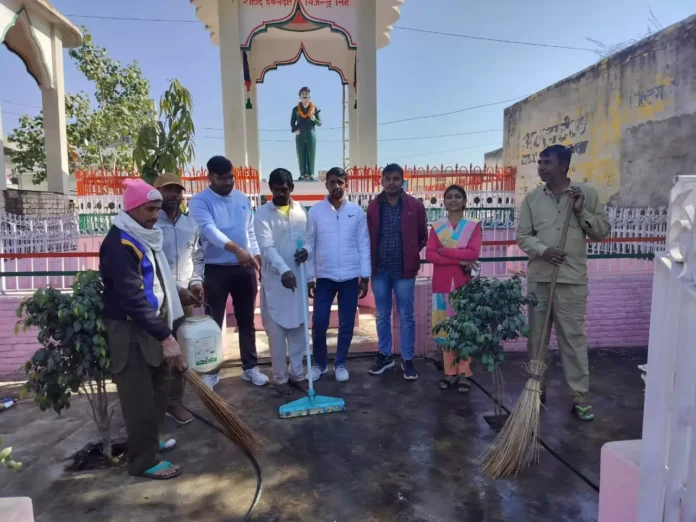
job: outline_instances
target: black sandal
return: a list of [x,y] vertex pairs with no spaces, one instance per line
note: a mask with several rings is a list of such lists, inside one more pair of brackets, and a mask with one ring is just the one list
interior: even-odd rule
[[452,386],[454,384],[447,379],[443,379],[438,382],[438,384],[439,388],[444,391],[450,389]]
[[469,393],[470,389],[470,384],[466,378],[462,381],[462,380],[459,381],[457,390],[459,394],[464,394]]
[[291,379],[290,378],[289,383],[290,386],[295,388],[304,393],[308,393],[309,389],[309,388],[308,384],[306,380],[296,381],[295,381]]
[[275,384],[275,389],[278,394],[282,396],[287,396],[293,394],[292,389],[288,383],[283,383],[281,384]]

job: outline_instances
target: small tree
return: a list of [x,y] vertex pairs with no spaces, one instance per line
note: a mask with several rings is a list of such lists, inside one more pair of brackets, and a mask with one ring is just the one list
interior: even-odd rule
[[502,343],[516,339],[521,336],[528,337],[529,330],[524,311],[526,305],[535,303],[535,298],[523,296],[521,275],[517,274],[507,280],[476,277],[463,287],[452,292],[449,297],[455,315],[436,325],[433,329],[435,333],[443,331],[447,334],[448,340],[444,345],[444,349],[454,351],[458,362],[469,357],[478,357],[483,365],[492,374],[496,416],[503,413],[502,404],[504,384],[500,365],[504,360],[504,352]]
[[38,331],[37,337],[42,346],[25,365],[28,378],[22,393],[34,392],[34,399],[42,411],[52,409],[59,414],[70,407],[70,399],[73,393],[85,393],[91,408],[90,415],[96,424],[101,437],[104,456],[111,461],[111,422],[113,411],[109,412],[106,385],[110,364],[110,358],[106,341],[106,332],[102,317],[103,306],[101,297],[103,286],[98,273],[93,270],[78,273],[72,286],[72,295],[63,293],[49,286],[38,290],[18,306],[16,329],[35,327]]
[[[149,84],[136,61],[125,66],[109,57],[105,49],[94,44],[90,33],[83,27],[83,45],[68,52],[76,66],[94,86],[94,99],[85,93],[69,94],[65,95],[66,126],[69,166],[71,172],[78,168],[85,169],[94,166],[103,166],[109,168],[130,169],[132,165],[132,142],[143,124],[152,118],[153,103],[150,97]],[[18,150],[13,152],[13,161],[20,172],[33,173],[33,183],[38,184],[46,179],[46,156],[42,113],[37,116],[23,115],[19,120],[19,126],[8,135],[8,141],[15,143]]]
[[192,161],[194,156],[194,142],[195,128],[192,115],[193,103],[191,92],[174,79],[160,100],[159,113],[160,121],[153,120],[144,124],[140,130],[133,152],[133,159],[143,179],[149,183],[153,183],[156,177],[165,172],[177,173],[180,166]]

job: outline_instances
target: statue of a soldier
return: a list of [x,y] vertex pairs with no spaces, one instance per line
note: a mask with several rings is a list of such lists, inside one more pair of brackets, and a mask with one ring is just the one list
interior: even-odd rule
[[320,112],[311,101],[310,90],[308,87],[302,87],[299,92],[300,102],[293,108],[291,118],[291,130],[295,134],[296,148],[299,166],[299,180],[313,180],[315,166],[316,148],[316,137],[315,126],[321,126]]

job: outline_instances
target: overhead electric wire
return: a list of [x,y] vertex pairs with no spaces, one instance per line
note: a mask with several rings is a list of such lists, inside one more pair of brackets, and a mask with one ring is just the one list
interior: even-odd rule
[[574,50],[592,52],[596,52],[596,49],[550,44],[531,42],[520,41],[478,36],[468,35],[456,33],[452,33],[415,28],[398,25],[393,27],[394,30],[402,30],[442,36],[454,37],[466,39],[485,41],[509,44],[528,46],[552,48],[567,50]]

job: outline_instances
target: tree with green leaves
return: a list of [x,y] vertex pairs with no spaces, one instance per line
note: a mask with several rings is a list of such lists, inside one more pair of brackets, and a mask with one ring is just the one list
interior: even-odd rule
[[157,176],[166,172],[177,173],[182,166],[194,159],[194,144],[195,128],[192,115],[193,101],[190,91],[181,85],[175,78],[160,99],[159,114],[159,121],[153,120],[147,122],[140,130],[133,152],[133,159],[143,179],[152,184]]
[[70,407],[70,401],[73,394],[84,394],[89,402],[91,410],[90,414],[100,432],[104,456],[111,461],[111,422],[114,409],[110,411],[106,384],[109,377],[110,357],[106,340],[106,331],[102,316],[102,295],[103,287],[98,271],[86,271],[78,273],[72,286],[73,294],[63,293],[49,286],[37,290],[30,298],[23,300],[17,310],[16,330],[34,328],[38,330],[37,339],[42,346],[24,366],[28,379],[22,390],[21,398],[29,392],[34,393],[34,400],[42,411],[50,409],[59,414]]
[[[91,99],[86,93],[66,94],[65,101],[69,166],[71,172],[96,166],[108,168],[130,169],[133,165],[131,144],[144,124],[153,118],[154,108],[150,97],[149,82],[145,79],[136,61],[125,66],[109,57],[105,49],[95,45],[90,33],[83,27],[84,40],[81,47],[68,51],[78,68],[95,85],[94,108]],[[38,184],[46,179],[46,156],[44,142],[43,115],[33,116],[23,115],[19,121],[19,127],[9,134],[8,140],[16,144],[18,150],[11,155],[20,172],[33,173],[33,183]]]
[[523,295],[521,276],[517,274],[508,279],[474,277],[465,285],[449,294],[450,303],[455,314],[434,327],[434,333],[444,332],[448,335],[443,349],[456,352],[456,362],[476,356],[493,377],[493,391],[495,402],[495,415],[502,414],[503,380],[499,366],[504,360],[503,343],[517,339],[521,336],[528,337],[529,329],[525,314],[525,307],[536,300],[532,297]]

